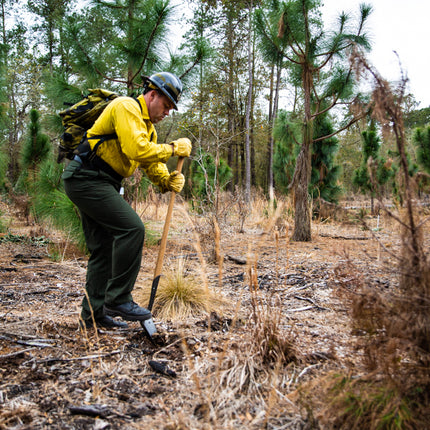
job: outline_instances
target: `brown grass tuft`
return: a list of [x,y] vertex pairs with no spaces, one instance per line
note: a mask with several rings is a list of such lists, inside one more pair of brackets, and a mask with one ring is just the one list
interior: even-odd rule
[[[184,259],[178,259],[178,264],[176,268],[168,270],[165,275],[161,277],[154,305],[153,312],[159,319],[168,320],[184,321],[188,318],[206,316],[213,312],[222,313],[223,299],[219,295],[215,295],[210,289],[203,285],[200,279],[186,274],[186,265]],[[138,300],[143,303],[148,302],[150,291],[140,292]]]
[[254,291],[252,302],[252,317],[248,325],[249,332],[248,347],[255,358],[264,366],[271,366],[272,368],[276,365],[285,366],[292,362],[297,362],[301,360],[300,354],[296,346],[296,335],[293,330],[286,330],[284,315],[282,311],[282,304],[277,302],[276,298],[272,298],[269,304],[265,306]]
[[[425,404],[425,393],[419,389],[413,390],[407,395],[397,386],[388,384],[374,373],[358,378],[348,374],[331,373],[326,376],[308,384],[305,390],[301,390],[301,395],[312,392],[314,396],[319,396],[319,400],[323,406],[316,416],[321,428],[357,430],[366,429],[372,430],[381,429],[410,429],[427,428],[429,412],[421,405]],[[307,400],[302,399],[303,404]]]

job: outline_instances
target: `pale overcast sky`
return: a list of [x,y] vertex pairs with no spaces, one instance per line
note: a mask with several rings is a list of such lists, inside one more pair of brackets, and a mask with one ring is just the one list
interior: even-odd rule
[[[333,23],[341,10],[358,16],[361,2],[373,5],[373,11],[367,25],[368,33],[371,37],[373,48],[369,58],[371,62],[383,77],[391,81],[399,80],[401,75],[399,61],[404,72],[409,79],[409,90],[420,104],[419,108],[430,107],[430,86],[428,81],[430,73],[430,58],[429,54],[430,30],[429,20],[430,14],[430,0],[424,0],[341,0],[323,0],[322,12],[324,20],[328,23]],[[394,50],[399,56],[395,56]]]
[[[368,58],[382,76],[389,81],[399,81],[401,77],[401,68],[409,80],[407,90],[412,93],[419,104],[418,108],[430,107],[430,85],[428,81],[430,76],[430,56],[429,52],[430,36],[430,0],[322,0],[323,5],[321,9],[324,21],[328,24],[334,24],[339,13],[343,11],[357,17],[359,16],[359,4],[364,3],[372,5],[373,11],[367,22],[367,32],[372,43],[372,50]],[[187,0],[171,0],[173,4],[178,4],[183,11],[187,10]]]
[[[430,0],[322,0],[322,9],[323,17],[327,24],[333,24],[340,11],[344,11],[359,16],[359,4],[364,2],[373,5],[373,12],[368,22],[367,29],[371,39],[373,48],[369,58],[371,62],[383,77],[391,81],[400,80],[400,68],[399,59],[404,72],[409,79],[409,90],[420,104],[419,108],[430,107],[430,86],[428,82],[430,74],[430,57],[429,53],[430,33],[429,19],[430,15]],[[187,0],[172,0],[172,4],[179,4],[182,11],[187,11]],[[83,4],[89,0],[78,0]],[[394,50],[399,56],[395,56]],[[176,42],[180,41],[177,37]]]

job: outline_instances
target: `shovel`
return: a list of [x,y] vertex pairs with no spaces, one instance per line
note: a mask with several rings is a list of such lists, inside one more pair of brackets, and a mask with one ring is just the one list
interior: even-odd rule
[[[166,247],[169,228],[173,210],[174,202],[176,194],[174,191],[171,191],[171,195],[162,235],[159,252],[158,256],[152,284],[150,298],[147,310],[152,311],[153,306],[160,279],[161,273]],[[141,325],[149,338],[151,338],[157,331],[154,323],[152,317],[146,320],[141,321]],[[184,160],[184,157],[179,157],[176,169],[180,174],[181,172]]]

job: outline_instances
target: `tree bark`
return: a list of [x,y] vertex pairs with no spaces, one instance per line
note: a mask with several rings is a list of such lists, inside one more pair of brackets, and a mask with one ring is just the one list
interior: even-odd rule
[[308,188],[310,182],[311,168],[311,152],[313,136],[313,121],[311,113],[312,65],[304,63],[302,79],[303,79],[304,99],[304,110],[305,110],[302,136],[303,140],[300,153],[298,157],[295,171],[292,183],[294,195],[295,217],[295,224],[292,239],[296,241],[311,241],[311,215]]
[[294,196],[295,218],[294,230],[292,240],[297,241],[311,241],[311,219],[308,188],[309,180],[309,174],[311,163],[310,157],[311,153],[309,145],[303,144],[299,155],[297,159],[296,170],[294,177]]
[[251,165],[250,142],[250,117],[251,113],[252,93],[253,80],[252,69],[252,0],[251,0],[250,5],[249,17],[248,52],[248,76],[249,80],[248,85],[248,95],[246,108],[245,129],[245,196],[245,200],[248,205],[250,205],[251,199]]
[[269,103],[268,126],[268,133],[267,156],[267,190],[270,201],[273,201],[274,195],[273,172],[273,127],[274,123],[273,114],[273,100],[274,72],[274,64],[271,67],[270,79],[269,96]]

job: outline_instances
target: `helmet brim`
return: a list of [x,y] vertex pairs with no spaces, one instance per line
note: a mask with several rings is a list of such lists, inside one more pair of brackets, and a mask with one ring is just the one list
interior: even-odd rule
[[161,72],[146,78],[149,83],[149,88],[158,90],[162,92],[173,104],[175,110],[178,110],[178,102],[180,98],[182,91],[182,84],[178,77],[168,72]]

